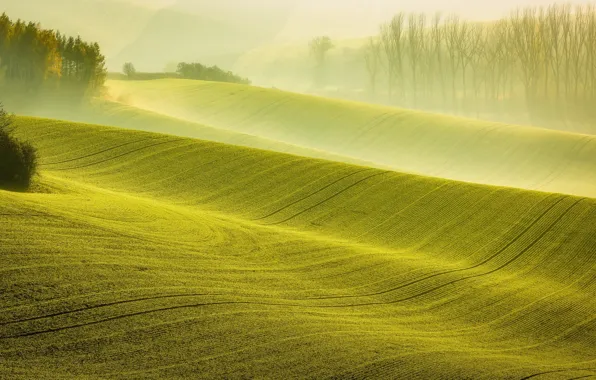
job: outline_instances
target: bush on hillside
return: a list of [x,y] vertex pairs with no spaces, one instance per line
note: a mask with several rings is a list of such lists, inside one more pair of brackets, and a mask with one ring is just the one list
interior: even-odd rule
[[11,116],[7,114],[0,104],[0,186],[6,188],[27,189],[30,185],[37,168],[37,154],[36,150],[30,143],[21,141],[13,135],[13,120]]

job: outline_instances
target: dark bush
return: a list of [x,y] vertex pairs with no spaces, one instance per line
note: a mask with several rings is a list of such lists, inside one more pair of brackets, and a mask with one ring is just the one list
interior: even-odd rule
[[13,118],[5,112],[0,103],[0,187],[7,188],[11,188],[24,190],[29,188],[32,179],[37,170],[37,154],[36,150],[30,143],[21,141],[13,135]]

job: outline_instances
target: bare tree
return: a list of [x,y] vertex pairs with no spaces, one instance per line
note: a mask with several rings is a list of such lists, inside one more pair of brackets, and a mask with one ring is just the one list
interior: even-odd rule
[[369,81],[370,90],[372,95],[375,96],[376,90],[377,79],[381,69],[382,61],[381,63],[382,58],[381,53],[382,55],[381,42],[376,38],[370,37],[367,42],[365,49],[364,55]]
[[587,60],[584,83],[588,86],[588,90],[586,92],[591,100],[596,100],[596,46],[594,42],[596,39],[596,6],[592,4],[587,6],[586,14],[587,12],[586,25],[586,52]]
[[587,32],[586,34],[587,16],[586,9],[582,6],[577,6],[575,9],[573,27],[570,40],[571,45],[570,48],[570,56],[567,58],[570,60],[573,74],[573,101],[578,101],[580,82],[583,76],[583,73],[586,68],[584,56]]
[[536,9],[528,8],[528,9],[515,11],[510,18],[510,22],[512,34],[512,47],[515,51],[519,63],[522,81],[525,89],[526,101],[527,106],[531,109],[534,105],[534,101],[538,83],[540,76],[544,53],[543,44],[543,37],[540,33],[538,22]]
[[383,67],[386,73],[387,81],[388,100],[391,101],[393,94],[393,87],[395,82],[396,70],[394,46],[392,42],[392,37],[391,28],[389,23],[382,25],[380,29],[380,42],[382,51],[384,54],[384,60],[386,64]]
[[136,74],[136,70],[134,66],[131,62],[128,62],[123,65],[123,72],[127,77],[128,79],[132,79]]
[[393,90],[396,83],[398,83],[402,98],[405,90],[403,83],[403,68],[404,48],[405,34],[404,30],[405,24],[405,13],[399,13],[392,18],[391,22],[384,24],[381,28],[381,44],[387,64],[387,78],[388,82],[389,102],[393,101]]
[[486,60],[487,29],[481,24],[476,24],[471,27],[470,32],[467,37],[469,39],[467,61],[472,72],[472,87],[474,95],[474,108],[476,112],[478,118],[480,109],[479,104],[479,95],[480,87],[486,80],[486,70],[488,63]]
[[571,51],[572,26],[571,7],[568,3],[562,6],[562,8],[558,15],[561,31],[561,40],[563,56],[562,62],[563,64],[563,79],[565,90],[565,95],[566,101],[569,97],[571,79],[570,74],[570,62],[569,58]]
[[549,71],[552,75],[555,87],[555,92],[556,104],[558,104],[561,94],[561,71],[563,58],[562,41],[561,14],[566,10],[558,5],[552,5],[548,8],[545,22],[548,27],[548,33],[547,56],[549,57],[547,63],[550,69]]
[[412,72],[411,85],[411,93],[414,107],[417,107],[417,96],[419,84],[419,72],[423,63],[422,55],[425,49],[425,35],[426,19],[424,14],[410,14],[408,18],[407,33],[407,43],[410,68]]
[[328,51],[335,47],[331,40],[329,36],[320,36],[316,37],[310,41],[309,46],[311,54],[314,58],[317,66],[322,66],[325,62],[326,56]]
[[324,78],[324,68],[326,57],[328,52],[335,47],[331,40],[329,36],[320,36],[312,39],[309,44],[310,52],[311,56],[314,58],[316,66],[315,71],[315,82],[319,85],[323,84]]
[[[456,84],[461,72],[464,62],[466,49],[465,49],[467,29],[467,24],[461,21],[456,15],[450,16],[450,17],[445,25],[446,39],[445,38],[450,63],[452,91],[452,100],[455,112],[457,112],[459,108],[458,103],[458,97]],[[462,80],[465,86],[465,75],[462,75]]]
[[548,102],[549,98],[550,74],[550,62],[552,59],[552,49],[549,45],[551,38],[550,33],[551,31],[548,24],[548,9],[543,7],[539,8],[538,22],[538,26],[544,42],[542,46],[544,50],[543,59],[542,69],[543,83],[543,94],[544,100]]
[[442,22],[442,13],[437,13],[433,18],[431,27],[429,47],[430,51],[429,54],[429,70],[432,74],[432,80],[435,80],[439,82],[441,90],[441,94],[443,105],[445,108],[446,98],[445,80],[443,64],[443,50],[445,35],[445,31]]
[[489,100],[497,103],[499,95],[499,85],[501,70],[501,60],[506,41],[504,37],[503,28],[503,21],[501,20],[491,27],[487,28],[486,43],[483,50],[486,68],[485,75],[485,103]]

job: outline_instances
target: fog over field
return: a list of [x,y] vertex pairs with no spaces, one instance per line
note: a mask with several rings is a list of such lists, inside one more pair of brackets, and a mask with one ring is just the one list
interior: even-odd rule
[[546,0],[463,1],[335,0],[0,0],[0,379],[395,379],[564,380],[596,378],[596,12],[596,2],[552,3]]
[[[232,66],[235,60],[247,50],[272,44],[295,43],[306,43],[312,36],[327,35],[335,39],[367,37],[376,33],[380,24],[387,21],[397,11],[434,13],[440,11],[446,14],[455,13],[466,19],[488,21],[504,16],[515,7],[549,5],[551,0],[519,0],[487,1],[457,0],[451,1],[431,0],[409,1],[379,0],[252,0],[248,1],[228,0],[38,0],[2,0],[0,11],[6,11],[14,17],[37,20],[47,27],[59,29],[70,34],[79,34],[86,39],[100,42],[105,51],[109,70],[118,72],[125,61],[134,61],[138,68],[145,71],[161,71],[168,62],[167,58],[156,56],[152,50],[168,49],[170,60],[199,59]],[[173,40],[176,45],[185,45],[184,50],[169,46]],[[576,1],[570,3],[581,4],[589,1]]]

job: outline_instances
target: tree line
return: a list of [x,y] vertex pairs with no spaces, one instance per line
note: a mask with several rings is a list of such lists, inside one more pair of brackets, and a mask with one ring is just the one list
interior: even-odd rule
[[[210,67],[199,63],[188,63],[182,62],[177,64],[176,72],[172,73],[167,72],[157,73],[138,72],[132,62],[128,62],[123,65],[122,72],[125,79],[132,80],[146,80],[170,78],[178,78],[198,80],[222,82],[245,84],[250,85],[251,81],[235,74],[230,71],[226,71],[215,65]],[[120,77],[114,76],[114,78],[122,79]]]
[[11,94],[18,94],[27,95],[47,92],[54,95],[58,93],[79,99],[96,94],[103,86],[107,72],[105,65],[105,58],[102,54],[98,44],[86,42],[79,37],[70,37],[53,30],[43,29],[38,23],[26,22],[21,20],[13,21],[4,12],[0,17],[0,88],[9,89]]
[[595,117],[596,91],[596,5],[553,5],[546,7],[518,9],[508,17],[491,23],[478,23],[462,20],[455,16],[442,17],[441,13],[429,18],[422,14],[399,13],[381,27],[378,35],[370,38],[364,50],[364,61],[368,75],[370,93],[378,95],[382,90],[390,103],[409,107],[452,111],[456,113],[479,116],[489,113],[519,112],[519,104],[532,118],[546,118],[556,116],[590,118]]
[[177,72],[179,76],[186,79],[190,79],[212,81],[245,84],[249,85],[251,83],[249,79],[241,77],[229,71],[224,70],[215,65],[210,67],[199,63],[190,63],[180,62],[177,67]]

